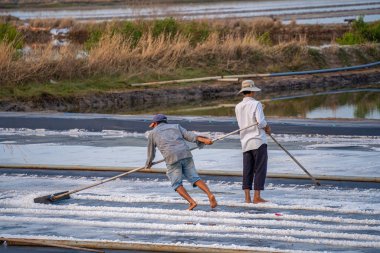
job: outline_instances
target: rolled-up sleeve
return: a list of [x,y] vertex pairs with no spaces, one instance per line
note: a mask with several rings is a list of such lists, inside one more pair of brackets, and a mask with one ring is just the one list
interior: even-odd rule
[[184,128],[179,125],[178,126],[180,131],[184,139],[190,142],[196,142],[197,135],[192,132],[188,131]]
[[258,127],[261,128],[265,128],[267,125],[267,121],[266,123],[265,117],[263,112],[263,108],[261,103],[259,102],[257,106],[257,108],[255,112],[255,116],[256,120],[258,123]]
[[156,146],[154,142],[153,135],[153,134],[151,131],[148,136],[147,154],[147,156],[146,165],[150,164],[154,159],[155,158]]

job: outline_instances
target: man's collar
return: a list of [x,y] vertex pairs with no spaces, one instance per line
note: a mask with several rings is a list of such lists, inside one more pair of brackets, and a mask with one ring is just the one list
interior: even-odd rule
[[168,124],[163,122],[161,123],[156,126],[157,127],[158,127]]
[[252,97],[245,97],[244,96],[243,101],[254,100],[256,100]]

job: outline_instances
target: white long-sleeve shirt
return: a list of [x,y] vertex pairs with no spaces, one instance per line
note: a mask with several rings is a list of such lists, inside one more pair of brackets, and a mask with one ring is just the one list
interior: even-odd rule
[[246,130],[240,131],[240,136],[243,153],[250,150],[258,149],[262,144],[267,144],[266,134],[264,128],[266,127],[267,123],[264,116],[262,104],[258,101],[251,97],[244,97],[240,103],[236,105],[235,110],[236,116],[238,123],[240,129],[247,127],[253,124],[257,123],[258,125],[251,127],[247,128]]

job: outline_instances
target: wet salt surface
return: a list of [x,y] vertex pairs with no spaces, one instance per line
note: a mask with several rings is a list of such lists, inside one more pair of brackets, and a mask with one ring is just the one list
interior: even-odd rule
[[170,187],[170,183],[163,175],[135,174],[71,196],[73,198],[50,205],[33,203],[33,198],[57,192],[81,187],[105,178],[93,173],[85,173],[57,172],[48,174],[31,172],[25,173],[12,172],[5,170],[0,173],[0,236],[15,237],[81,240],[100,240],[130,242],[204,245],[214,247],[244,247],[251,250],[264,249],[272,251],[276,249],[287,250],[353,252],[377,252],[380,248],[380,189],[364,187],[357,188],[328,184],[318,187],[291,182],[287,183],[273,182],[269,180],[263,196],[272,202],[256,205],[242,203],[243,197],[239,178],[205,178],[220,204],[213,212],[209,209],[207,197],[203,193],[185,183],[185,187],[199,204],[194,212],[184,211],[186,204]]
[[[215,211],[210,210],[207,197],[198,189],[194,189],[185,181],[185,187],[199,204],[194,212],[185,211],[187,204],[171,188],[164,174],[136,174],[72,195],[70,199],[51,205],[33,203],[34,198],[58,192],[80,188],[117,174],[109,172],[32,171],[8,169],[0,171],[0,236],[12,237],[129,242],[152,243],[232,248],[239,249],[274,251],[278,249],[291,251],[378,252],[380,248],[380,184],[324,182],[321,188],[314,186],[308,181],[284,181],[268,179],[263,196],[272,202],[256,205],[243,203],[243,194],[239,177],[204,177],[220,204]],[[144,133],[109,130],[97,132],[75,129],[61,131],[41,129],[0,129],[0,163],[25,164],[41,164],[140,167],[145,161],[147,140]],[[313,174],[378,177],[380,173],[380,137],[328,135],[284,135],[273,135]],[[208,170],[232,170],[241,171],[241,155],[239,139],[237,135],[193,153],[197,168]],[[269,141],[269,173],[303,173],[274,143]],[[208,132],[204,134],[214,138],[222,133]]]
[[[145,165],[147,140],[144,133],[134,133],[122,131],[114,131],[105,130],[101,132],[91,132],[83,130],[73,129],[65,131],[57,131],[41,129],[0,129],[0,158],[1,164],[13,164],[24,165],[28,164],[97,166],[116,167],[140,167]],[[284,134],[273,136],[288,150],[314,175],[321,175],[367,177],[380,177],[380,162],[379,158],[380,146],[380,137],[376,136],[300,135],[292,135]],[[201,150],[193,151],[194,159],[198,169],[205,170],[242,171],[242,157],[239,138],[236,134]],[[268,146],[269,158],[268,173],[280,173],[303,174],[302,170],[274,143],[268,138]],[[214,138],[224,133],[207,132],[202,134]],[[164,162],[154,167],[165,168]],[[161,154],[157,152],[156,160],[161,159]]]

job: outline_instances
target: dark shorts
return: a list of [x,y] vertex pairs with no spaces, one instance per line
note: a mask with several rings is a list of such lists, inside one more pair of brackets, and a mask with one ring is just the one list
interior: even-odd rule
[[267,163],[268,159],[267,148],[267,144],[262,144],[258,149],[252,150],[247,151],[243,153],[243,180],[242,189],[248,189],[252,190],[252,185],[254,182],[254,190],[264,190],[264,186],[267,172]]

